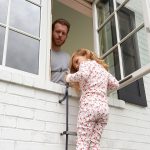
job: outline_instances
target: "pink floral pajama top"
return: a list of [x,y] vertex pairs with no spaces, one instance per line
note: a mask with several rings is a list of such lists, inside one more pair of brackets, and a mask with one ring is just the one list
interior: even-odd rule
[[96,96],[100,98],[99,100],[105,102],[107,102],[107,90],[111,90],[115,89],[119,87],[119,83],[116,79],[115,77],[114,77],[99,64],[96,61],[92,60],[87,60],[89,61],[84,61],[80,64],[78,72],[77,72],[73,74],[68,74],[66,80],[68,82],[79,82],[80,88],[82,93],[80,101],[82,99],[83,99],[82,97],[86,98],[86,96],[91,95],[98,95]]

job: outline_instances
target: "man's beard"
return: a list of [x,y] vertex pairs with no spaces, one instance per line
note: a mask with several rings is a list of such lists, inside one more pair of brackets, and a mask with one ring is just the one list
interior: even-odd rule
[[53,44],[58,47],[62,46],[65,42],[65,39],[64,41],[58,42],[53,39],[52,40]]

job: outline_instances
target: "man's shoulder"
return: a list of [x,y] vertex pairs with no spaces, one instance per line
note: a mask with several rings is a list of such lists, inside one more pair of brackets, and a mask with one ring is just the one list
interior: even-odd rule
[[70,57],[69,53],[66,52],[61,50],[62,51],[56,52],[52,50],[51,51],[51,55],[53,59],[61,59],[69,61]]
[[61,54],[65,56],[63,57],[65,57],[69,59],[70,57],[69,53],[65,52],[66,51],[61,51]]

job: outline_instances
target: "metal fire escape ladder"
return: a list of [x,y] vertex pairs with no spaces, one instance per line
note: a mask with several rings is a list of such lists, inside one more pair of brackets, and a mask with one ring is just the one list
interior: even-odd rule
[[66,135],[66,139],[65,150],[68,150],[68,136],[70,135],[75,136],[78,134],[75,132],[69,131],[69,103],[68,99],[69,101],[68,90],[69,85],[67,84],[66,83],[66,88],[65,93],[63,98],[59,100],[60,105],[63,101],[67,100],[66,101],[66,130],[59,134],[62,135]]

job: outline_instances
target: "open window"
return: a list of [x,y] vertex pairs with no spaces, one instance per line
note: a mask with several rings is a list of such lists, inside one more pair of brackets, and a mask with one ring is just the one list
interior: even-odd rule
[[62,18],[67,20],[71,25],[70,31],[69,32],[68,37],[65,43],[62,47],[62,50],[64,50],[70,54],[72,54],[74,50],[78,49],[79,48],[87,48],[93,50],[93,34],[92,15],[92,9],[90,4],[83,0],[76,1],[74,0],[53,0],[52,3],[52,19],[53,21],[59,18]]
[[[96,7],[95,11],[96,13],[95,18],[97,18],[97,27],[95,34],[97,33],[97,39],[100,39],[97,43],[100,48],[100,55],[105,58],[108,63],[110,67],[109,68],[110,72],[116,76],[118,80],[122,80],[130,74],[141,68],[150,62],[149,57],[148,47],[148,43],[146,33],[144,29],[144,23],[143,10],[137,6],[142,6],[142,1],[140,0],[138,2],[134,0],[107,0],[105,1],[98,1],[93,4],[93,8]],[[144,86],[142,78],[138,80],[118,91],[118,98],[134,104],[137,104],[143,106],[147,105],[145,93],[145,89]],[[139,3],[135,7],[134,3]],[[96,50],[99,51],[99,49]]]

